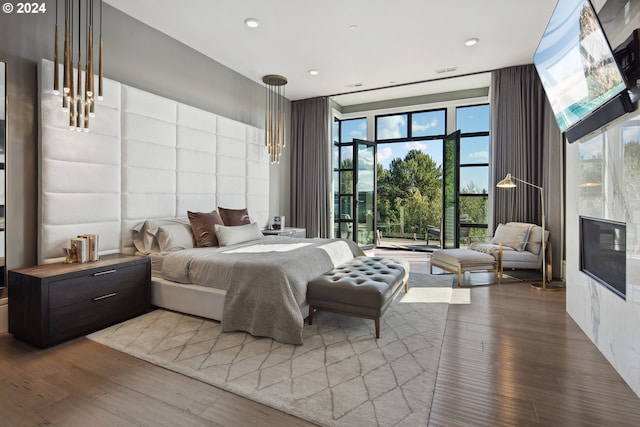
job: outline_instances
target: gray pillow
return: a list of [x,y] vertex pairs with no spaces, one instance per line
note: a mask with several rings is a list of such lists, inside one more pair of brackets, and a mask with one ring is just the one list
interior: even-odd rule
[[133,227],[130,230],[132,241],[137,251],[143,254],[149,254],[149,249],[145,246],[145,242],[144,235],[148,227],[148,221],[144,221],[137,224]]
[[[541,248],[542,236],[541,230],[542,230],[541,226],[536,224],[519,222],[508,222],[507,225],[527,225],[531,227],[530,230],[526,245],[525,250],[534,254],[537,255],[539,254]],[[548,236],[548,230],[544,234]]]
[[153,229],[147,230],[147,233],[154,235],[159,247],[161,254],[194,247],[194,238],[190,224],[180,223],[175,224],[168,224],[157,227]]
[[150,233],[147,231],[155,229],[161,226],[171,224],[188,224],[187,220],[183,218],[166,218],[164,219],[149,219],[141,222],[132,227],[130,230],[133,243],[138,252],[147,255],[151,253],[158,253],[162,251],[156,238],[156,233]]
[[491,243],[494,244],[501,244],[512,248],[518,251],[522,251],[525,249],[529,235],[531,225],[527,224],[504,224],[500,223],[497,228]]

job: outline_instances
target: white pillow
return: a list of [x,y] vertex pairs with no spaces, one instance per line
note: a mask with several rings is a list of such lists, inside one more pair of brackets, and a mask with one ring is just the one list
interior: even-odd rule
[[529,235],[531,225],[504,224],[500,223],[497,228],[491,243],[494,244],[501,244],[512,248],[518,251],[522,251],[525,249]]
[[226,226],[218,224],[215,224],[215,230],[218,240],[220,246],[227,246],[252,240],[254,240],[264,237],[257,223],[255,221],[254,223],[236,226]]
[[148,230],[147,233],[155,237],[159,247],[160,253],[166,253],[174,251],[186,249],[194,247],[194,237],[190,225],[182,223],[177,223],[173,224],[167,224]]

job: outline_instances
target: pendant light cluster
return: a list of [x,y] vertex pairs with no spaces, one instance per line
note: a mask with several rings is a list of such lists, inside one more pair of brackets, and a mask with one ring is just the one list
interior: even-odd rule
[[[53,90],[54,94],[62,94],[62,109],[69,114],[69,129],[89,132],[89,118],[95,116],[95,100],[103,100],[103,54],[102,31],[102,0],[99,0],[99,27],[98,82],[97,95],[95,90],[94,73],[94,0],[65,0],[64,17],[63,69],[62,78],[59,76],[58,57],[58,1],[56,0],[56,17],[54,47],[54,69]],[[77,73],[74,79],[74,61],[76,63]],[[62,92],[59,88],[62,80]],[[84,70],[84,82],[82,77]],[[77,32],[73,30],[77,27]]]
[[279,75],[267,75],[262,78],[266,86],[266,102],[265,125],[266,140],[265,141],[270,157],[271,163],[279,163],[283,148],[285,147],[285,142],[284,133],[286,108],[284,87],[287,83],[287,79]]

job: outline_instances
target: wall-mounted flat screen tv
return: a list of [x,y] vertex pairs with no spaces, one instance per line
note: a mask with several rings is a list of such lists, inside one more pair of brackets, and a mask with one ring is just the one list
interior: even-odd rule
[[609,289],[622,298],[626,298],[626,224],[614,221],[580,216],[579,220],[580,246],[580,270]]
[[533,58],[536,68],[560,129],[571,142],[603,126],[610,121],[634,109],[627,90],[627,85],[593,7],[589,0],[559,0],[556,6]]

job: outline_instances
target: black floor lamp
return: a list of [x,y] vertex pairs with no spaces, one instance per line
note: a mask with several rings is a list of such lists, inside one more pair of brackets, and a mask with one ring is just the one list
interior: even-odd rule
[[545,223],[545,211],[543,191],[542,187],[512,176],[509,172],[505,178],[497,183],[496,187],[501,188],[513,188],[517,185],[512,181],[517,181],[532,187],[538,189],[540,193],[542,217],[541,218],[541,224],[542,234],[541,239],[542,261],[542,283],[532,283],[531,286],[538,290],[547,291],[557,291],[562,288],[552,283],[547,283],[547,262],[546,258]]

